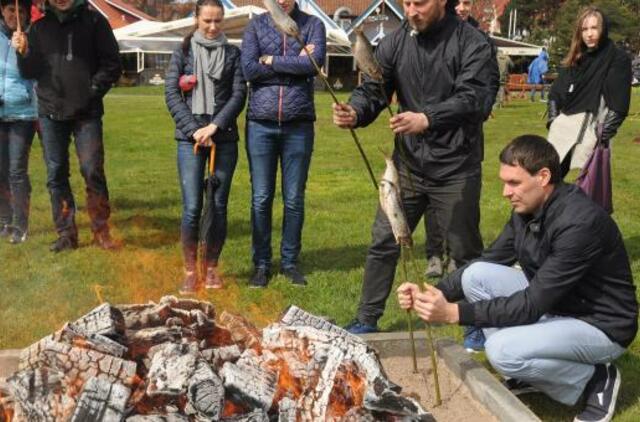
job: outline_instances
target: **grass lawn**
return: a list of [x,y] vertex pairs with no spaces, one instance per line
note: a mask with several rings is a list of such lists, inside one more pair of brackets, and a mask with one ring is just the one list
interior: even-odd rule
[[[106,168],[113,208],[112,220],[113,234],[125,244],[118,252],[106,252],[90,245],[90,233],[83,195],[83,183],[74,157],[72,169],[72,184],[77,197],[81,247],[76,251],[54,255],[47,250],[55,236],[51,220],[41,145],[34,141],[30,170],[33,188],[30,236],[26,243],[18,246],[0,243],[0,348],[22,348],[99,304],[99,297],[114,303],[143,302],[176,293],[182,273],[179,234],[181,202],[176,169],[176,152],[172,123],[159,88],[124,88],[112,90],[106,98],[105,134]],[[306,195],[306,219],[303,237],[302,266],[309,276],[309,287],[302,289],[293,287],[281,276],[276,276],[266,290],[249,290],[246,284],[252,270],[250,255],[250,184],[243,139],[229,203],[229,234],[222,258],[226,289],[218,292],[202,292],[199,298],[215,303],[219,308],[242,313],[261,326],[271,321],[289,304],[294,303],[312,312],[333,317],[340,324],[346,324],[354,315],[360,291],[363,266],[378,198],[348,132],[336,129],[330,121],[330,96],[317,94],[316,143]],[[525,133],[545,134],[544,105],[516,99],[485,124],[486,143],[483,181],[481,230],[486,243],[491,242],[500,231],[510,212],[508,203],[500,197],[501,187],[497,175],[499,150],[514,136]],[[640,176],[638,172],[640,145],[630,142],[640,135],[640,91],[635,89],[631,114],[614,141],[613,168],[615,217],[624,235],[636,281],[640,280]],[[640,384],[636,380],[640,378],[640,338],[619,361],[623,381],[616,421],[640,421]],[[390,150],[391,138],[384,115],[374,125],[358,131],[377,174],[383,171],[383,158],[378,147]],[[576,412],[542,397],[534,396],[526,401],[543,420],[570,420]],[[379,325],[385,330],[406,330],[406,319],[392,299]],[[274,208],[274,268],[278,268],[278,255],[282,213],[281,195],[278,191]],[[437,328],[437,335],[460,338],[461,330],[457,327]],[[421,224],[414,237],[418,254],[422,255],[424,232]],[[424,258],[418,266],[424,268]]]

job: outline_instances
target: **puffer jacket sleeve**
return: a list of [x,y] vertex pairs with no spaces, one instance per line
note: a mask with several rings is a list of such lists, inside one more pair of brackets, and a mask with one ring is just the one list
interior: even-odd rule
[[247,85],[243,75],[240,59],[240,54],[237,54],[233,62],[234,71],[232,84],[233,83],[231,96],[219,112],[215,116],[212,121],[212,122],[221,129],[225,129],[231,125],[237,118],[244,106],[247,93]]
[[[383,77],[383,84],[371,79],[365,75],[363,79],[363,83],[355,89],[352,93],[349,103],[354,109],[357,115],[357,127],[365,127],[375,120],[381,111],[391,102],[391,98],[396,89],[393,75],[395,63],[394,53],[395,49],[395,36],[391,35],[384,38],[376,49],[375,54],[376,59],[381,69]],[[384,96],[382,91],[384,88]]]
[[462,122],[477,121],[482,119],[482,104],[484,96],[489,95],[490,87],[485,69],[491,58],[491,47],[482,34],[470,26],[461,26],[457,36],[464,39],[459,40],[461,50],[461,64],[455,79],[452,95],[442,102],[429,104],[424,107],[423,112],[429,117],[429,130],[445,130],[459,127]]
[[[306,55],[298,56],[274,56],[272,66],[274,71],[294,75],[312,76],[317,74],[315,67],[309,58]],[[314,44],[314,50],[312,55],[319,67],[323,66],[325,60],[326,48],[326,38],[324,26],[320,20],[314,16],[310,17],[311,23],[311,27],[308,38],[302,41],[307,45]]]
[[95,46],[97,50],[98,71],[92,76],[91,87],[92,93],[99,97],[103,97],[111,87],[120,77],[122,70],[119,54],[119,47],[107,20],[101,16],[98,16],[95,22],[95,35],[96,39]]
[[251,20],[245,29],[243,37],[241,53],[241,61],[242,69],[245,79],[250,82],[257,82],[265,84],[281,84],[285,82],[282,76],[278,74],[271,66],[267,66],[258,62],[261,55],[260,46],[260,40],[258,36],[256,27],[260,24],[262,16]]
[[199,127],[190,109],[185,101],[179,86],[179,79],[182,74],[184,67],[184,55],[180,46],[172,55],[168,69],[165,78],[165,101],[169,111],[179,131],[183,133],[187,138],[191,138],[193,134]]

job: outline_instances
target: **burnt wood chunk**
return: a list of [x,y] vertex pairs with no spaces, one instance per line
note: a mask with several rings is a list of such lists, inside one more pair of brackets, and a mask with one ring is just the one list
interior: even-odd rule
[[78,329],[81,333],[92,334],[100,334],[106,336],[121,336],[124,332],[125,325],[123,316],[119,309],[107,303],[104,303],[97,307],[84,316],[70,324],[73,329]]
[[63,382],[63,374],[46,368],[23,370],[15,374],[8,379],[9,389],[15,401],[15,420],[53,422],[67,419],[72,413],[77,401],[68,395]]
[[262,410],[256,410],[251,412],[244,414],[236,416],[222,418],[220,422],[269,422],[269,418],[267,413]]
[[189,417],[175,413],[171,413],[166,415],[139,415],[128,417],[125,422],[189,422]]
[[237,315],[224,311],[220,316],[220,320],[224,326],[228,329],[231,334],[233,341],[242,345],[244,348],[259,347],[262,337],[258,329],[242,316]]
[[374,416],[372,412],[362,407],[357,407],[351,409],[344,414],[342,418],[339,419],[339,422],[375,422],[380,420]]
[[279,401],[278,408],[279,411],[278,416],[278,422],[297,422],[298,416],[297,406],[296,402],[288,397],[284,397]]
[[333,333],[346,338],[355,343],[362,344],[366,344],[366,342],[359,337],[350,333],[342,328],[324,319],[309,313],[294,305],[291,305],[284,313],[280,319],[281,324],[289,326],[308,326],[317,329]]
[[173,314],[170,306],[166,304],[160,305],[152,303],[146,305],[120,306],[124,319],[125,326],[127,330],[134,330],[164,326],[166,322]]
[[26,349],[24,356],[21,356],[21,366],[25,368],[31,368],[48,367],[63,373],[70,382],[80,381],[84,382],[93,377],[101,377],[113,382],[120,382],[126,385],[131,385],[136,372],[136,363],[93,350],[73,346],[50,340],[37,343],[38,347]]
[[212,365],[216,369],[221,367],[226,362],[236,362],[241,356],[242,352],[238,346],[234,344],[234,345],[208,349],[201,351],[201,356]]
[[176,298],[175,296],[163,296],[158,304],[162,305],[166,304],[175,309],[179,309],[187,311],[191,311],[198,310],[204,313],[205,316],[211,320],[215,320],[216,315],[214,306],[210,303],[196,300],[192,299]]
[[203,359],[198,359],[196,363],[196,369],[189,382],[187,390],[187,396],[188,402],[184,413],[191,414],[195,414],[202,417],[209,418],[206,420],[219,420],[223,412],[224,396],[224,387],[222,381],[211,368],[207,362]]
[[228,362],[223,365],[220,375],[223,377],[225,390],[241,402],[247,402],[255,407],[267,410],[271,407],[276,392],[277,374],[265,370],[258,366],[253,366],[245,364],[236,364]]
[[169,343],[163,346],[159,346],[158,351],[154,354],[149,368],[147,392],[148,396],[163,395],[176,396],[185,393],[190,378],[194,373],[196,368],[197,350],[197,346],[186,344],[175,344]]
[[103,379],[95,378],[91,378],[85,384],[70,422],[83,422],[87,421],[98,422],[120,422],[124,417],[127,401],[131,393],[131,390],[119,383],[111,383]]
[[385,390],[379,394],[373,394],[372,389],[368,389],[365,395],[364,402],[364,407],[369,410],[390,413],[396,415],[408,417],[415,421],[422,421],[426,422],[435,420],[432,415],[423,410],[419,403],[413,399],[402,396],[390,390]]

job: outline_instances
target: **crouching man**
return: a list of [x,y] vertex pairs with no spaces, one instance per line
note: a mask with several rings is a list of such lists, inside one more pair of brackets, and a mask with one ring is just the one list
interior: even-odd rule
[[[638,305],[628,258],[620,231],[607,212],[594,203],[578,187],[561,182],[558,154],[545,139],[535,135],[524,135],[513,140],[500,154],[500,178],[504,184],[503,193],[513,208],[510,219],[497,239],[480,257],[446,277],[435,287],[430,286],[422,293],[416,284],[405,283],[398,288],[398,300],[403,309],[413,309],[425,321],[473,325],[483,329],[487,357],[494,368],[513,384],[528,385],[564,404],[573,405],[584,395],[586,405],[574,421],[608,421],[612,417],[620,384],[620,373],[611,361],[623,354],[637,333]],[[522,270],[512,267],[517,261]],[[453,303],[463,299],[467,302]]]

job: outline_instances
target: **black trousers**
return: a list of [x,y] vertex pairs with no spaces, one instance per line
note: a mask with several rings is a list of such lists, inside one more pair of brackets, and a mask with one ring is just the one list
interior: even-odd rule
[[[479,256],[484,248],[479,228],[480,216],[479,204],[481,188],[481,176],[479,175],[466,179],[436,183],[417,177],[413,173],[411,184],[406,171],[400,170],[403,206],[410,229],[414,230],[429,203],[434,205],[442,223],[451,257],[461,265]],[[361,323],[375,325],[384,312],[385,305],[392,288],[397,262],[400,255],[400,247],[396,243],[388,219],[379,206],[372,229],[372,242],[369,248],[366,260],[361,297],[357,317]]]

